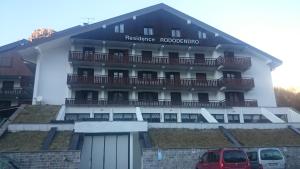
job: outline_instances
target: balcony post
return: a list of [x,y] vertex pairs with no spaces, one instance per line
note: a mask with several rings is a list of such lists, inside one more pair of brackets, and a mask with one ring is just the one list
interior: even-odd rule
[[181,123],[182,122],[181,119],[181,113],[179,111],[177,114],[177,122]]
[[102,43],[102,48],[101,52],[104,53],[106,53],[106,42],[104,40]]
[[225,109],[226,112],[224,114],[224,123],[228,123],[228,114],[226,110]]
[[101,90],[100,93],[100,100],[104,100],[105,99],[105,95],[104,90]]

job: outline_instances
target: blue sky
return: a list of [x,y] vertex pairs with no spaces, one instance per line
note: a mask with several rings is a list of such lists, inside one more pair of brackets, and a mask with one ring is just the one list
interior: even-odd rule
[[51,28],[57,31],[87,22],[85,18],[94,18],[93,22],[99,21],[162,2],[219,29],[240,39],[282,60],[284,64],[272,72],[274,86],[295,87],[300,88],[300,68],[299,64],[300,58],[299,50],[300,30],[300,0],[186,0],[182,1],[176,0],[110,0],[106,1],[100,0],[46,0],[42,1],[34,0],[1,0],[0,5],[0,19],[1,23],[0,32],[0,46],[24,38],[28,38],[33,30],[39,28]]

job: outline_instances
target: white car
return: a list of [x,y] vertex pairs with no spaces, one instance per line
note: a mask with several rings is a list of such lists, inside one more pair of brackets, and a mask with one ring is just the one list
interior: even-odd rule
[[251,164],[251,169],[285,169],[286,167],[286,161],[284,156],[280,149],[276,148],[260,148],[256,151],[247,152],[249,160],[250,160]]

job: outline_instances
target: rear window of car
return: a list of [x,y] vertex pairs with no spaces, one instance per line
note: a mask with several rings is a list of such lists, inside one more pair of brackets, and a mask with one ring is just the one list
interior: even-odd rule
[[261,160],[282,160],[283,158],[282,154],[277,150],[268,149],[266,150],[261,150],[260,152]]
[[225,164],[226,163],[237,163],[246,162],[247,160],[246,154],[242,151],[234,150],[225,150],[223,156]]
[[247,155],[250,161],[258,161],[258,157],[257,152],[247,152]]

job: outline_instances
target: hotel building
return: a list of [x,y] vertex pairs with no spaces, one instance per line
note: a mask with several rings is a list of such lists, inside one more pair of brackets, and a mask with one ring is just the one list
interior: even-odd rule
[[[166,5],[156,5],[89,25],[78,26],[56,33],[49,37],[24,46],[20,51],[25,59],[35,62],[36,66],[33,100],[33,104],[43,104],[62,105],[56,120],[74,123],[74,132],[84,134],[84,138],[82,150],[82,168],[94,167],[98,165],[104,168],[118,168],[126,166],[134,168],[139,165],[136,159],[139,151],[139,132],[147,132],[148,128],[216,128],[220,126],[251,128],[261,125],[267,126],[274,123],[283,123],[300,122],[300,115],[290,108],[277,108],[272,82],[271,71],[281,64],[280,60],[248,44]],[[91,160],[91,153],[93,158],[98,158],[103,160]]]

